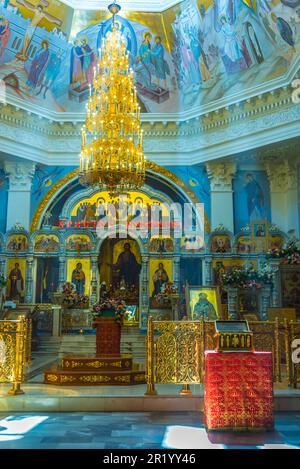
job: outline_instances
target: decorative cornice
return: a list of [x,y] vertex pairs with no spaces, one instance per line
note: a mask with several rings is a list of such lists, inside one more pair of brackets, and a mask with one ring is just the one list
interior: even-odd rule
[[[243,152],[276,142],[299,136],[300,114],[300,105],[293,104],[291,98],[291,89],[285,88],[275,93],[271,93],[183,122],[153,121],[143,121],[142,125],[145,139],[144,149],[148,158],[162,165],[196,164]],[[51,165],[73,165],[78,163],[78,156],[80,145],[80,130],[81,124],[77,122],[53,122],[9,105],[0,106],[0,147],[3,153],[10,154],[33,161]]]

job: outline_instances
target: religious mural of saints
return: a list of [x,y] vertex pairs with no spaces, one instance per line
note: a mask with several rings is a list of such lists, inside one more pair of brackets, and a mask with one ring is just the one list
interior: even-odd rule
[[8,251],[14,252],[18,252],[25,251],[28,247],[28,242],[26,237],[24,236],[12,236],[9,241],[8,245],[7,246]]
[[213,320],[217,319],[217,315],[214,307],[212,303],[208,301],[208,297],[207,294],[202,292],[203,293],[199,293],[199,295],[198,300],[194,307],[193,314],[193,319],[196,320],[204,319],[209,320]]
[[32,62],[29,73],[28,78],[26,85],[31,88],[36,88],[40,80],[40,77],[46,67],[50,55],[49,48],[49,40],[43,40],[40,48],[37,52]]
[[224,236],[217,236],[213,237],[211,245],[212,252],[221,253],[225,253],[230,251],[231,247],[230,239],[228,236],[222,235]]
[[153,286],[154,284],[153,296],[155,296],[162,292],[162,287],[169,282],[169,278],[167,272],[164,267],[164,263],[160,262],[157,270],[155,270],[153,277]]
[[[137,56],[137,41],[135,32],[132,26],[128,20],[120,16],[116,16],[115,21],[115,26],[118,31],[120,31],[126,44],[127,51],[129,52],[130,56]],[[97,40],[97,49],[101,48],[103,38],[106,37],[107,32],[112,30],[112,20],[111,18],[106,21],[99,24],[100,27]]]
[[125,282],[126,286],[130,287],[138,285],[138,281],[139,275],[141,269],[141,265],[138,263],[134,253],[131,250],[130,242],[129,244],[128,242],[124,244],[124,250],[119,255],[116,264],[113,265],[113,269],[118,272],[118,283]]
[[40,88],[36,94],[37,97],[40,93],[44,90],[43,95],[43,99],[46,99],[46,96],[49,89],[51,89],[60,71],[62,62],[62,50],[58,53],[51,53],[50,57],[47,63],[47,67],[43,76],[39,81]]
[[36,6],[32,4],[26,0],[17,0],[17,3],[24,6],[32,12],[33,12],[33,15],[29,25],[26,31],[23,46],[22,52],[16,54],[17,59],[25,62],[28,58],[26,54],[27,54],[28,49],[32,39],[35,33],[37,28],[42,20],[46,19],[50,22],[55,24],[61,27],[62,21],[56,18],[48,13],[44,10],[44,6],[40,4]]
[[83,89],[87,87],[90,83],[92,85],[94,65],[95,67],[96,56],[88,43],[88,37],[80,37],[75,40],[73,48],[71,52],[71,59],[70,80],[71,86],[74,88],[79,87]]
[[84,295],[85,287],[85,273],[83,272],[82,263],[78,262],[76,266],[72,273],[72,282],[75,286],[76,290],[77,295]]
[[24,281],[21,270],[20,269],[19,263],[15,263],[14,267],[10,272],[8,277],[10,281],[9,299],[14,300],[20,300],[22,292],[24,288]]

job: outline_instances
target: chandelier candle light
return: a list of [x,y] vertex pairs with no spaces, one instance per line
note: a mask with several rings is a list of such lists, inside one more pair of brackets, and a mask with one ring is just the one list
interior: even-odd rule
[[104,186],[112,194],[118,192],[142,187],[145,179],[145,160],[143,152],[143,132],[140,125],[140,108],[134,83],[134,74],[129,65],[129,53],[126,48],[126,44],[121,32],[115,27],[115,16],[122,8],[114,2],[108,8],[112,15],[112,31],[108,32],[99,50],[99,57],[97,65],[94,70],[93,87],[90,87],[90,94],[86,107],[86,123],[82,128],[82,148],[80,156],[80,169],[79,176],[81,184],[89,186]]

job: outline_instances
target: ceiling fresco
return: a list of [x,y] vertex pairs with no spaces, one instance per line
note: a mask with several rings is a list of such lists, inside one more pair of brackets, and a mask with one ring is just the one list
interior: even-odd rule
[[[125,37],[135,78],[140,103],[143,113],[174,116],[181,113],[210,110],[277,86],[297,69],[300,49],[300,0],[214,0],[185,0],[161,12],[122,10],[117,19],[117,26]],[[101,40],[111,28],[111,20],[106,10],[76,9],[57,0],[0,0],[0,78],[4,84],[7,101],[30,110],[59,119],[74,117],[82,119]]]

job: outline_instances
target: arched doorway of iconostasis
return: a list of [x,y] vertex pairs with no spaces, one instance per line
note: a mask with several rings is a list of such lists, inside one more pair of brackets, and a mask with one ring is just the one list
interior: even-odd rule
[[141,265],[141,255],[139,246],[136,240],[129,237],[124,239],[107,237],[102,243],[99,251],[98,264],[100,284],[106,283],[104,288],[111,290],[112,296],[117,298],[124,297],[132,304],[138,305],[139,297],[139,284]]

